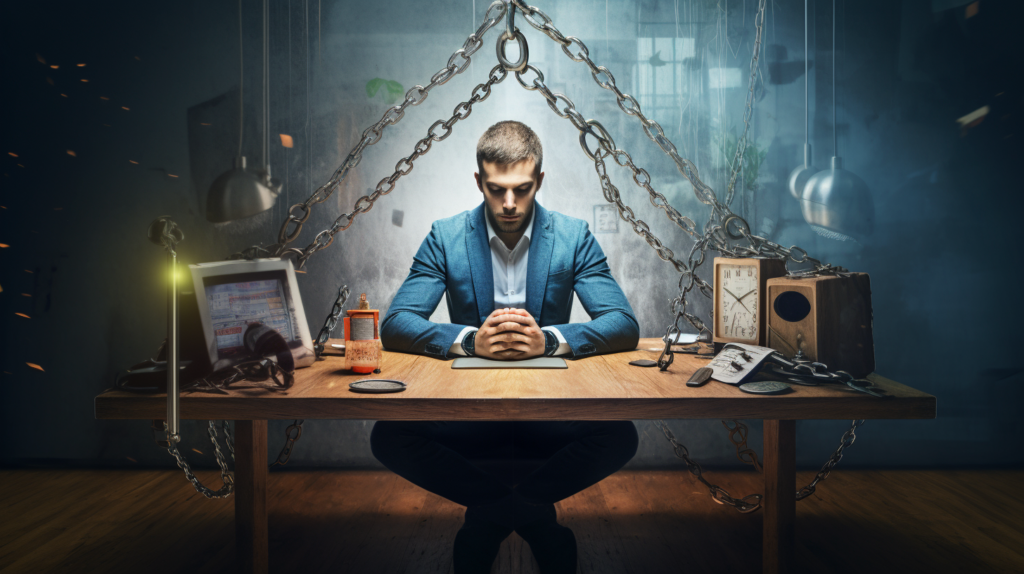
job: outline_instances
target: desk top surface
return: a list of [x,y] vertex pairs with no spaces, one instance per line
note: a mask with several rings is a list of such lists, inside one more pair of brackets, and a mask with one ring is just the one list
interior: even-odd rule
[[[774,419],[902,419],[935,418],[936,397],[872,373],[868,378],[892,396],[879,399],[840,386],[793,386],[793,393],[769,396],[744,393],[734,386],[712,381],[701,387],[686,387],[686,380],[708,360],[677,353],[669,372],[627,365],[635,359],[657,359],[660,339],[641,339],[637,350],[568,361],[569,369],[452,370],[450,362],[425,356],[384,352],[380,375],[356,375],[344,369],[344,357],[334,355],[296,372],[294,387],[276,393],[260,387],[231,389],[226,395],[192,392],[180,395],[181,418],[246,420],[277,419],[465,420],[614,420],[680,418]],[[97,419],[163,419],[166,413],[166,395],[147,395],[108,390],[94,399]],[[349,391],[349,383],[366,378],[398,379],[409,386],[404,392],[389,394],[362,394]]]

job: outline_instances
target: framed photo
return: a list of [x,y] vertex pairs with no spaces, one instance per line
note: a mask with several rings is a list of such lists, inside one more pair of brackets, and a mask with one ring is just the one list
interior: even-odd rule
[[594,205],[594,233],[618,233],[618,224],[619,218],[616,206],[609,204]]

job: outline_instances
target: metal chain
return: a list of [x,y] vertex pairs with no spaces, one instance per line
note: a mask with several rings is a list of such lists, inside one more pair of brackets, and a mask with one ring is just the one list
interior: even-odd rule
[[796,493],[796,500],[803,500],[815,492],[817,484],[826,479],[842,458],[844,450],[855,442],[856,438],[856,430],[865,422],[864,418],[859,420],[853,420],[851,426],[843,435],[838,447],[809,484]]
[[762,472],[762,466],[755,451],[747,447],[748,427],[743,423],[735,419],[731,421],[735,426],[730,426],[728,422],[724,420],[721,421],[723,425],[729,432],[729,439],[736,448],[737,457],[740,461],[753,466],[757,472]]
[[345,304],[350,294],[347,285],[342,285],[339,289],[338,294],[331,311],[319,333],[314,343],[314,350],[317,360],[322,360],[321,356],[330,337],[333,331],[336,327]]
[[755,36],[750,65],[750,70],[748,84],[748,90],[743,118],[744,127],[741,135],[737,142],[737,147],[731,163],[730,174],[725,203],[727,205],[731,205],[734,195],[737,178],[742,167],[744,156],[748,142],[747,138],[752,116],[758,70],[758,62],[762,40],[762,33],[765,16],[767,0],[760,0],[758,10],[754,18],[755,30]]
[[[178,437],[173,437],[168,433],[167,450],[175,459],[178,465],[184,472],[187,478],[192,484],[196,491],[208,498],[225,498],[231,495],[234,489],[234,474],[228,469],[227,464],[218,442],[215,421],[208,421],[208,434],[213,445],[216,460],[221,471],[222,487],[215,491],[203,485],[195,475],[185,457],[179,451],[177,447]],[[227,424],[224,420],[224,428],[233,460],[234,458],[234,448],[227,430]],[[164,432],[168,432],[167,423],[163,422]]]
[[[560,45],[563,51],[572,61],[584,63],[590,70],[595,83],[600,87],[614,93],[620,109],[627,115],[637,118],[646,136],[659,146],[673,161],[681,175],[692,185],[697,199],[712,208],[702,238],[697,240],[691,251],[686,271],[680,271],[679,295],[671,301],[671,310],[674,317],[665,334],[665,347],[658,360],[660,369],[666,370],[673,360],[670,343],[681,330],[684,320],[696,329],[700,335],[710,335],[710,331],[705,324],[687,311],[686,295],[696,287],[709,298],[714,294],[707,283],[697,278],[696,271],[706,258],[706,250],[713,249],[728,257],[765,257],[785,260],[788,273],[793,276],[804,276],[845,273],[844,268],[823,264],[818,260],[808,256],[806,251],[796,246],[787,249],[767,239],[752,234],[747,223],[717,199],[715,192],[701,180],[696,167],[691,161],[680,156],[677,149],[657,122],[645,116],[636,98],[621,91],[617,86],[614,76],[606,67],[597,65],[589,56],[589,49],[579,38],[562,34],[543,11],[520,0],[511,0],[511,9],[518,9],[528,23]],[[758,27],[751,65],[747,103],[744,114],[745,136],[752,111],[757,66],[756,62],[760,49],[766,1],[760,0],[755,22]],[[789,263],[808,264],[808,268],[796,271],[789,268]],[[671,219],[677,211],[664,208]],[[603,148],[607,141],[593,133],[601,142]],[[652,197],[652,203],[659,207],[659,200]],[[732,171],[738,170],[738,164],[734,160]],[[610,154],[616,151],[605,147]]]
[[[671,220],[687,232],[693,229],[685,224],[691,221],[669,206],[667,200],[651,187],[649,173],[634,164],[627,152],[616,148],[611,137],[599,122],[587,120],[577,111],[573,102],[565,94],[553,93],[544,83],[543,72],[526,62],[522,70],[515,72],[518,83],[525,89],[539,92],[547,101],[553,112],[571,122],[579,130],[581,147],[594,162],[606,201],[615,205],[620,215],[658,254],[660,258],[671,263],[680,273],[680,295],[673,302],[676,319],[666,336],[666,345],[658,364],[665,371],[673,359],[669,336],[679,332],[678,319],[684,318],[701,333],[709,330],[697,316],[686,312],[686,294],[696,286],[709,298],[713,295],[712,285],[696,276],[696,268],[703,262],[710,243],[716,250],[727,253],[737,251],[729,247],[723,236],[728,235],[735,239],[737,234],[732,232],[730,225],[735,225],[739,236],[747,239],[755,249],[776,249],[798,263],[811,262],[817,272],[840,272],[845,270],[820,263],[798,247],[784,248],[763,238],[750,234],[746,222],[723,207],[728,214],[718,226],[710,219],[703,234],[689,233],[696,238],[686,264],[676,259],[673,252],[662,243],[622,200],[620,194],[608,176],[603,158],[611,156],[622,166],[631,169],[635,183],[648,192],[653,205],[664,210]],[[679,442],[663,420],[656,422],[672,445],[675,455],[686,463],[688,470],[708,488],[713,499],[720,503],[732,506],[742,513],[752,512],[761,506],[762,495],[754,494],[738,499],[731,496],[727,491],[705,479],[701,465],[690,458],[686,446]],[[737,420],[735,429],[723,421],[730,434],[730,439],[737,448],[737,456],[760,471],[761,467],[754,450],[745,448],[747,427]],[[824,480],[841,458],[843,449],[853,442],[846,442],[858,425],[844,435],[840,447],[811,484],[798,492],[797,499],[802,499],[811,493],[820,480]],[[586,135],[595,136],[600,146],[595,153],[586,143]],[[530,71],[536,76],[528,85],[522,77]],[[695,166],[690,172],[699,183]],[[713,190],[706,188],[714,199]],[[738,432],[741,440],[733,438]]]
[[261,358],[242,363],[195,380],[186,387],[182,387],[182,391],[209,392],[220,394],[227,394],[226,389],[229,385],[243,380],[256,382],[272,380],[275,385],[264,388],[268,390],[277,391],[289,389],[294,382],[293,374],[284,370],[276,361]]
[[739,499],[733,497],[724,489],[706,480],[703,476],[703,470],[700,464],[690,458],[687,448],[679,442],[663,420],[659,420],[655,422],[672,445],[675,455],[686,463],[687,469],[702,483],[709,489],[712,498],[719,503],[731,506],[743,514],[759,509],[763,496],[760,494],[752,494]]
[[295,442],[301,437],[304,420],[294,420],[292,425],[288,426],[285,433],[286,441],[275,462],[270,465],[271,467],[278,466],[283,466],[287,464],[290,458]]
[[[390,107],[376,123],[364,130],[360,140],[327,182],[316,190],[308,199],[289,208],[287,217],[279,232],[277,243],[267,247],[255,246],[235,254],[231,258],[249,258],[261,256],[296,256],[297,268],[301,268],[312,254],[330,245],[335,234],[349,228],[358,214],[368,212],[378,198],[391,192],[397,179],[411,171],[411,161],[429,149],[430,141],[422,148],[419,143],[415,154],[398,162],[395,174],[381,180],[370,195],[360,197],[355,203],[353,210],[339,216],[330,227],[317,234],[312,242],[305,249],[287,248],[288,244],[298,238],[314,204],[325,202],[341,185],[350,171],[361,162],[363,150],[379,141],[388,126],[397,124],[404,116],[407,108],[422,103],[432,89],[447,82],[468,68],[472,57],[483,45],[482,37],[506,15],[506,4],[501,0],[495,0],[489,7],[481,24],[449,58],[446,65],[432,76],[426,86],[416,85],[409,89],[400,104]],[[451,126],[456,120],[435,123],[430,130],[430,140],[441,141],[451,134]],[[444,124],[445,134],[439,138],[432,132],[439,124]],[[469,116],[469,109],[457,107],[458,120]],[[490,86],[497,82],[488,81],[488,95]],[[473,102],[486,99],[486,94]],[[461,106],[469,106],[465,101]]]

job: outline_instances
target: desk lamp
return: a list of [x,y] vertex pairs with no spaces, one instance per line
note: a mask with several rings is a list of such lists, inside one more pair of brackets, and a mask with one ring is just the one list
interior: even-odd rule
[[842,168],[842,159],[838,156],[837,149],[835,93],[835,1],[833,1],[833,140],[835,153],[831,163],[831,169],[822,171],[811,177],[801,195],[801,210],[804,218],[818,234],[828,238],[843,241],[860,239],[872,233],[874,226],[874,205],[868,186],[860,177]]
[[245,218],[261,213],[272,207],[281,191],[281,183],[272,178],[269,162],[269,118],[268,85],[269,72],[268,65],[268,33],[267,0],[263,2],[263,93],[262,97],[263,135],[262,145],[264,169],[254,172],[246,169],[246,159],[242,154],[244,119],[243,93],[244,63],[242,44],[242,19],[241,0],[239,6],[240,79],[239,88],[239,150],[233,168],[217,177],[209,190],[207,202],[207,219],[217,224]]

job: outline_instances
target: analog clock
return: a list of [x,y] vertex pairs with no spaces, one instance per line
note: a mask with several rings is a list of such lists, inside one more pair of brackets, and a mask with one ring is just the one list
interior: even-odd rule
[[772,259],[748,259],[714,258],[714,316],[713,333],[715,343],[740,342],[764,346],[766,342],[764,305],[765,293],[765,283],[767,279],[786,275],[784,261]]

